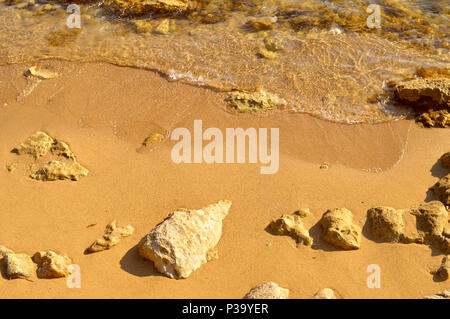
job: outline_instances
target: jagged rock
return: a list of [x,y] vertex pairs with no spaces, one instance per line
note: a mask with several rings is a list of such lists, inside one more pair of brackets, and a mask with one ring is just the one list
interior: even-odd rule
[[102,238],[96,240],[87,250],[88,253],[98,252],[100,251],[107,250],[114,246],[118,244],[121,239],[131,236],[134,232],[134,228],[130,225],[119,227],[117,227],[115,220],[111,222],[106,226],[105,232]]
[[102,4],[112,11],[124,15],[141,15],[149,13],[169,13],[182,12],[188,10],[191,6],[191,2],[187,0],[107,0]]
[[253,288],[245,295],[244,299],[287,299],[289,295],[289,290],[285,288],[279,287],[276,283],[272,282],[265,282]]
[[322,288],[324,289],[320,289],[312,298],[313,299],[336,299],[336,296],[333,290],[329,288]]
[[6,267],[6,274],[10,279],[17,278],[26,278],[30,277],[33,273],[35,268],[34,269],[34,264],[31,258],[27,254],[19,253],[18,254],[12,253],[8,253],[4,256],[3,260]]
[[290,236],[296,240],[297,244],[302,244],[307,246],[311,246],[313,242],[313,238],[309,236],[309,231],[305,228],[303,222],[301,218],[305,217],[310,215],[309,209],[302,209],[290,215],[283,215],[279,218],[272,221],[269,226],[272,233],[276,235],[285,235]]
[[389,242],[399,242],[403,233],[404,224],[403,219],[403,212],[402,212],[390,207],[376,207],[368,210],[368,219],[371,224],[371,232],[373,236],[379,239]]
[[450,274],[450,258],[448,258],[447,256],[443,258],[440,266],[437,270],[436,273],[437,277],[441,280],[444,281],[448,279]]
[[72,180],[77,181],[82,177],[88,175],[88,170],[80,164],[76,162],[67,163],[54,160],[47,163],[35,173],[31,174],[31,178],[43,181],[68,180]]
[[353,214],[348,210],[344,208],[337,208],[327,211],[322,217],[320,222],[324,231],[323,240],[333,245],[347,250],[354,249],[359,249],[361,238],[361,228],[352,223]]
[[169,277],[177,279],[186,278],[194,271],[207,262],[218,257],[216,246],[220,239],[222,232],[222,221],[227,215],[232,203],[226,200],[222,200],[215,204],[210,205],[198,210],[190,210],[184,209],[173,212],[162,222],[158,225],[147,235],[141,240],[138,246],[140,255],[144,258],[153,261],[157,270]]
[[418,102],[426,101],[425,102],[431,101],[439,105],[447,103],[450,95],[450,79],[446,78],[418,78],[416,79],[410,80],[402,82],[396,85],[395,90],[396,90],[397,98],[403,102],[414,105]]
[[229,92],[225,100],[234,108],[241,112],[265,113],[271,110],[281,109],[287,105],[286,101],[273,94],[270,94],[262,90],[254,92],[236,91]]
[[54,278],[65,277],[71,274],[68,270],[68,268],[72,263],[71,259],[67,256],[63,254],[58,254],[53,251],[43,251],[33,254],[33,261],[38,265],[37,274],[39,278]]
[[30,75],[37,77],[41,79],[51,79],[59,76],[58,75],[56,72],[36,67],[38,66],[33,66],[31,67],[30,67],[27,73]]
[[450,174],[448,174],[441,179],[433,186],[433,190],[436,195],[439,196],[440,200],[446,205],[450,205]]
[[410,208],[397,210],[390,207],[375,207],[368,210],[368,219],[367,221],[370,233],[374,238],[388,242],[414,243],[423,244],[436,245],[444,252],[450,251],[450,239],[445,234],[445,230],[448,224],[448,213],[444,205],[438,201],[431,202],[417,205]]
[[426,296],[422,298],[424,299],[450,299],[450,289],[448,289],[430,296]]
[[0,258],[2,258],[7,254],[14,254],[14,252],[10,249],[4,246],[0,245]]
[[51,148],[53,143],[54,143],[54,139],[49,136],[43,132],[39,131],[29,137],[22,143],[16,148],[12,150],[20,155],[25,154],[31,155],[34,159],[38,159],[39,157],[43,156],[48,153]]
[[450,169],[450,152],[446,152],[448,153],[443,154],[442,159],[441,157],[442,164],[444,168]]

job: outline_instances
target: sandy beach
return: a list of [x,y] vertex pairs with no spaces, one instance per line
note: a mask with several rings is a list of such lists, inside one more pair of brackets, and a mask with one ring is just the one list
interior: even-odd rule
[[[154,71],[115,66],[107,63],[79,63],[48,60],[35,63],[13,64],[0,67],[0,190],[0,245],[31,255],[38,251],[49,250],[66,253],[81,270],[81,288],[67,288],[66,279],[38,279],[35,274],[27,279],[8,280],[3,266],[0,281],[0,297],[5,298],[241,298],[253,287],[261,282],[272,281],[290,290],[289,298],[310,298],[321,288],[330,287],[342,298],[420,298],[448,288],[448,282],[435,281],[430,271],[440,264],[444,253],[438,249],[423,244],[381,243],[372,239],[365,227],[368,209],[377,206],[390,206],[398,209],[438,199],[429,188],[447,173],[438,159],[450,149],[450,130],[443,128],[422,128],[409,119],[373,124],[342,124],[326,121],[306,114],[283,112],[268,115],[238,114],[227,109],[224,92],[174,81]],[[200,208],[223,199],[231,200],[233,204],[223,223],[222,236],[217,246],[219,258],[205,264],[186,279],[174,280],[157,271],[152,262],[140,258],[137,247],[139,240],[177,208]],[[168,138],[153,147],[142,147],[144,139],[155,132],[167,134],[180,127],[193,130],[194,120],[203,120],[203,128],[279,128],[279,171],[275,174],[261,175],[259,164],[246,163],[238,164],[174,163],[171,159],[171,151],[176,142]],[[89,170],[89,175],[77,181],[38,181],[28,177],[32,158],[15,154],[10,151],[39,130],[68,144],[80,163]],[[342,250],[324,241],[319,221],[327,209],[345,207],[353,213],[353,222],[362,228],[361,248],[356,250]],[[271,220],[290,213],[307,206],[313,214],[303,220],[314,241],[311,247],[299,245],[289,236],[275,236],[266,230]],[[106,225],[114,218],[121,225],[131,224],[135,229],[134,233],[109,250],[91,254],[84,253],[94,240],[102,236]],[[23,73],[34,65],[53,70],[60,76],[34,83]],[[367,266],[378,264],[381,270],[381,287],[376,289],[367,287]],[[5,167],[15,163],[16,169],[10,172]],[[320,169],[326,163],[329,169]]]

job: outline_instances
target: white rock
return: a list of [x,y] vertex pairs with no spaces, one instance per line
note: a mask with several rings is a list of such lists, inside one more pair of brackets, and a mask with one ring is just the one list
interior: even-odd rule
[[289,290],[281,287],[277,284],[273,282],[265,282],[251,289],[246,295],[243,299],[287,299],[289,295]]

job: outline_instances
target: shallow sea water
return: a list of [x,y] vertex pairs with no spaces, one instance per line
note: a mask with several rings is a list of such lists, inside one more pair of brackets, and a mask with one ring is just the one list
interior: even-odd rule
[[[104,62],[160,71],[170,80],[179,80],[224,91],[235,89],[250,90],[262,89],[286,100],[288,111],[306,113],[332,121],[348,123],[376,123],[404,118],[409,112],[394,105],[382,95],[387,83],[415,76],[417,67],[449,68],[450,10],[445,0],[421,1],[394,0],[300,1],[249,0],[243,1],[196,1],[194,10],[165,14],[148,13],[136,15],[113,11],[102,1],[83,1],[77,4],[81,9],[81,28],[68,28],[67,23],[69,2],[0,0],[0,64],[22,63],[48,59],[57,59],[86,62]],[[379,4],[381,11],[380,28],[369,28],[366,21],[372,13],[367,11],[371,3]],[[269,26],[266,30],[256,30],[246,27],[246,22],[255,18],[266,21]],[[268,41],[279,47],[273,59],[261,57],[261,50],[266,50]],[[171,31],[167,34],[155,34],[154,30],[165,19],[170,19]],[[148,32],[137,32],[136,20],[148,22]]]

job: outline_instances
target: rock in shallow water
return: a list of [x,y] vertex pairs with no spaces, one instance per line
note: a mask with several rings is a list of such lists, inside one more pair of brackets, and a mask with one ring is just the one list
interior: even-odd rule
[[289,290],[281,287],[277,284],[273,282],[265,282],[253,288],[245,295],[244,299],[287,299],[289,295]]
[[138,246],[139,254],[144,258],[153,261],[157,270],[169,277],[174,279],[187,278],[190,274],[208,261],[219,258],[216,246],[220,239],[222,232],[222,221],[227,215],[232,204],[231,201],[223,200],[215,204],[210,205],[198,210],[189,210],[185,209],[172,212],[164,221],[159,224],[147,235],[141,240]]
[[134,228],[130,225],[119,227],[117,227],[115,220],[111,222],[106,226],[105,232],[102,238],[96,240],[87,250],[88,253],[98,252],[100,251],[107,250],[114,246],[118,244],[121,239],[131,236],[134,232]]
[[26,278],[30,277],[33,273],[35,268],[32,260],[30,256],[26,254],[20,253],[16,254],[12,253],[7,253],[3,259],[6,267],[6,274],[10,279],[19,278]]
[[41,251],[33,255],[33,261],[38,265],[37,274],[39,278],[54,278],[65,277],[71,274],[68,269],[72,263],[71,259],[66,255],[62,254],[58,254],[53,251]]
[[312,298],[313,299],[336,299],[336,296],[333,290],[329,288],[322,288],[324,289],[320,289]]
[[333,245],[347,250],[358,249],[360,248],[361,234],[361,228],[352,223],[353,214],[348,210],[344,208],[336,208],[328,211],[322,216],[320,223],[324,231],[323,240]]

